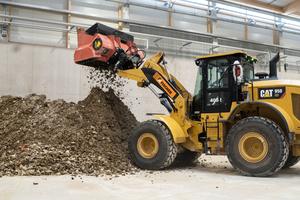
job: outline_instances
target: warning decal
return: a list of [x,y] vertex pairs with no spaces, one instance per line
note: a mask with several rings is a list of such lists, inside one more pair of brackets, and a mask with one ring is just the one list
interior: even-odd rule
[[164,79],[165,78],[161,78],[163,77],[161,76],[156,72],[153,77],[164,90],[171,98],[175,98],[173,97],[177,94],[172,88]]
[[280,99],[284,98],[284,97],[286,94],[286,88],[284,87],[275,87],[271,88],[258,88],[258,95],[259,99]]

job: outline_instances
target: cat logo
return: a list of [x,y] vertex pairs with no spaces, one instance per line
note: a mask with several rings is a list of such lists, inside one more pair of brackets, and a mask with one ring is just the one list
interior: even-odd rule
[[170,85],[166,82],[162,76],[156,72],[153,77],[164,90],[171,98],[174,98],[177,93],[176,93]]
[[259,88],[258,93],[259,99],[281,99],[286,95],[286,91],[285,87],[278,87],[274,88]]
[[100,38],[96,38],[98,39],[95,39],[93,43],[93,47],[95,50],[99,50],[102,46],[102,42]]
[[269,89],[265,90],[261,90],[260,93],[260,97],[267,98],[268,97],[272,97],[273,91],[273,89],[267,90]]

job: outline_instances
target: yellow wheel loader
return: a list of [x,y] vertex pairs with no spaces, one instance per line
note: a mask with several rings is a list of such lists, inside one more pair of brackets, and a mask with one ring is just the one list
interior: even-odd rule
[[269,176],[281,169],[295,165],[300,160],[300,81],[283,80],[277,79],[276,64],[279,59],[279,54],[270,60],[270,74],[262,72],[254,74],[253,64],[258,60],[242,51],[197,57],[195,63],[198,70],[194,94],[189,93],[182,84],[171,74],[165,66],[164,53],[160,52],[143,62],[145,52],[139,49],[133,41],[133,36],[97,23],[86,31],[78,29],[78,48],[75,52],[74,59],[77,64],[110,70],[123,77],[137,81],[137,86],[148,88],[157,96],[161,103],[171,115],[148,113],[158,119],[142,122],[133,129],[129,137],[129,151],[135,165],[141,168],[156,170],[167,167],[175,162],[191,162],[195,160],[203,153],[207,155],[226,155],[234,168],[244,175],[251,176]]

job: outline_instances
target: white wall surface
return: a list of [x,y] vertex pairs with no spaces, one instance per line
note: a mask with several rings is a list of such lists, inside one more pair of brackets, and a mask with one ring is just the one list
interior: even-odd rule
[[141,7],[135,6],[130,6],[129,10],[130,14],[130,19],[142,22],[150,23],[154,24],[158,24],[168,26],[169,24],[169,13],[164,11],[156,10],[148,8]]
[[[5,95],[25,96],[32,93],[41,94],[46,94],[48,98],[53,100],[61,98],[70,101],[76,102],[85,98],[94,84],[88,83],[89,79],[87,77],[89,73],[89,68],[76,65],[73,60],[74,49],[70,49],[13,43],[8,43],[1,37],[0,44],[0,96]],[[146,113],[167,113],[166,109],[161,105],[159,101],[149,89],[145,88],[138,88],[135,81],[129,80],[127,85],[123,89],[127,95],[124,101],[135,115],[139,121],[143,121],[149,118]],[[189,92],[193,93],[196,76],[197,68],[194,63],[194,59],[182,57],[175,54],[166,54],[166,59],[169,71],[186,87]],[[299,79],[300,75],[296,73],[286,72],[282,72],[277,75],[284,79]],[[154,54],[150,52],[147,58],[151,57]],[[259,69],[255,71],[265,71]]]
[[[41,94],[46,94],[48,99],[63,99],[67,101],[76,102],[85,98],[94,84],[88,83],[88,68],[75,64],[73,60],[74,49],[70,49],[50,47],[13,43],[7,43],[2,38],[0,41],[0,96],[5,95],[25,96],[32,93]],[[145,88],[138,88],[135,81],[128,81],[128,85],[124,87],[125,93],[128,94],[124,100],[138,119],[142,121],[149,118],[145,113],[167,113],[165,108],[161,105],[159,101],[149,89]],[[185,85],[193,91],[196,67],[193,63],[193,59],[189,62],[180,59],[167,57],[169,70]],[[146,57],[150,58],[151,54]]]
[[85,1],[79,0],[72,0],[71,5],[71,7],[72,11],[76,11],[81,13],[85,13],[98,16],[104,17],[118,17],[118,3],[106,1],[92,0]]
[[244,25],[234,24],[227,22],[222,21],[218,21],[217,24],[217,30],[216,34],[224,36],[231,37],[239,39],[245,39],[245,27]]
[[[28,28],[12,26],[11,29],[11,41],[25,43],[39,44],[56,46],[65,47],[66,45],[66,33],[62,32],[52,31],[34,28]],[[65,22],[68,16],[60,14],[34,10],[25,9],[16,7],[12,7],[11,14],[15,16],[21,16],[27,18],[39,19]],[[42,1],[29,0],[25,1],[17,1],[21,3],[26,3],[35,5],[46,6],[59,9],[67,9],[67,1],[52,0],[48,1]],[[48,27],[66,28],[66,26],[33,22],[18,19],[14,19],[13,22],[26,24],[27,25],[38,25]]]
[[177,13],[173,13],[173,26],[177,28],[183,28],[187,30],[190,30],[202,32],[207,32],[207,22],[206,18],[202,18],[193,16],[179,14]]
[[282,36],[283,42],[283,46],[287,46],[293,48],[299,48],[300,46],[300,35],[298,35],[287,33],[283,33],[283,38]]
[[248,39],[251,41],[255,41],[260,42],[266,44],[273,44],[273,30],[263,29],[255,27],[249,26],[248,27]]
[[67,101],[77,101],[83,98],[87,93],[84,86],[87,82],[84,77],[85,72],[83,68],[73,63],[73,56],[74,50],[60,48],[12,43],[1,43],[0,54],[1,55],[0,62],[1,69],[0,80],[0,95],[19,95],[24,96],[31,93],[46,94],[51,99],[63,98]]

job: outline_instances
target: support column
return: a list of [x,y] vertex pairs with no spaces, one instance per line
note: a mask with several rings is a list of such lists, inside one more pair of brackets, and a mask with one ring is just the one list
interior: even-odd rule
[[[70,33],[69,30],[66,34],[66,48],[70,48]],[[70,10],[71,10],[71,0],[66,0],[68,1],[67,4],[67,9]],[[67,17],[67,23],[71,23],[71,14],[68,14]],[[70,30],[71,28],[70,26],[66,26],[68,27],[66,28]]]
[[[118,18],[122,18],[122,4],[120,3],[118,3]],[[122,30],[122,22],[118,22],[118,30]]]
[[[207,33],[211,33],[210,31],[211,29],[210,24],[210,20],[211,19],[207,18]],[[207,11],[207,15],[209,15],[209,11]]]
[[275,41],[276,39],[275,43],[276,42],[277,45],[283,46],[283,32],[281,31],[276,31],[275,35],[276,35]]
[[[248,40],[248,27],[249,26],[245,25],[245,40]],[[245,19],[246,24],[247,23],[247,19]]]
[[[278,31],[274,30],[273,31],[273,44],[277,44],[277,36],[276,32]],[[276,26],[274,23],[273,27],[276,28]]]
[[[245,40],[248,40],[248,25],[245,25]],[[245,19],[245,23],[248,23],[247,16]],[[247,9],[246,11],[246,17],[247,15]]]
[[275,44],[282,46],[283,46],[283,34],[282,29],[284,25],[285,24],[281,22],[281,18],[277,18],[278,23],[277,21],[274,26],[274,27],[278,29],[281,29],[279,30],[275,30],[273,31],[274,43]]
[[172,9],[175,1],[171,1],[173,2],[169,2],[169,9],[168,7],[169,11],[169,26],[172,27],[173,25],[173,14]]
[[169,26],[172,27],[173,25],[173,20],[172,13],[174,12],[170,11],[169,12]]
[[[123,5],[122,3],[121,10],[121,18],[124,19],[130,19],[130,8],[128,3],[124,3]],[[129,31],[130,27],[128,23],[121,23],[121,26],[119,30],[128,31]]]
[[[207,33],[210,33],[210,20],[211,19],[207,18]],[[207,13],[208,17],[210,14],[209,9],[208,7]],[[208,4],[209,5],[210,5],[209,1]]]
[[[8,37],[7,35],[8,39],[8,42],[10,42],[11,31],[11,27],[9,23],[8,25],[7,33]],[[9,15],[11,15],[11,10],[12,10],[11,6],[9,6]],[[9,21],[12,19],[8,19]],[[10,1],[11,1],[12,0],[10,0]]]
[[[217,17],[218,9],[216,7],[216,3],[214,2],[212,2],[212,6],[214,6],[209,9],[209,16],[214,17],[209,19],[209,29],[210,27],[209,33],[215,33],[213,34],[217,33]],[[212,46],[211,51],[210,53],[213,54],[218,54],[218,39],[217,37],[213,37],[213,48]]]
[[210,18],[210,33],[216,33],[217,31],[217,13],[218,11],[216,7],[216,3],[213,2],[212,4],[213,8],[212,6],[209,10],[209,16],[213,17],[214,18]]

